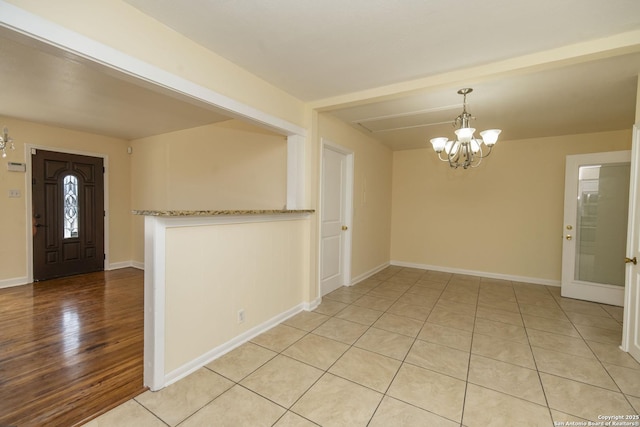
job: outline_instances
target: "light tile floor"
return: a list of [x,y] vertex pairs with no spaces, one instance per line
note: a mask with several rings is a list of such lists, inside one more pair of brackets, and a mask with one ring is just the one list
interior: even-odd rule
[[599,416],[636,416],[640,410],[640,365],[620,349],[622,308],[561,298],[559,288],[391,266],[357,285],[341,288],[325,296],[316,311],[300,313],[167,388],[155,393],[147,392],[90,422],[89,426],[334,426],[552,426],[570,422],[604,421]]

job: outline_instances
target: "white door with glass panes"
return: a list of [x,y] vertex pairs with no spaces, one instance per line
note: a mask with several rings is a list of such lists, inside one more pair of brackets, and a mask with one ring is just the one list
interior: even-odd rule
[[563,244],[562,273],[562,296],[612,305],[622,306],[624,301],[625,279],[625,262],[629,198],[630,151],[621,151],[567,156],[565,182],[565,210],[562,234]]

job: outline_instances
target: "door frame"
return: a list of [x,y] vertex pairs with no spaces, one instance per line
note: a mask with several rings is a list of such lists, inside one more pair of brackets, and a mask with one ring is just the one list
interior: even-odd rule
[[321,262],[322,250],[322,200],[323,182],[324,150],[328,148],[346,156],[346,175],[344,184],[345,204],[345,220],[348,231],[344,236],[342,260],[344,269],[343,274],[343,286],[351,286],[352,238],[354,184],[354,151],[333,142],[325,138],[321,138],[320,151],[318,207],[318,227],[317,234],[318,238],[317,247],[317,292],[318,298],[322,298],[322,290],[321,286],[322,280],[322,266]]
[[49,151],[67,154],[73,154],[99,158],[103,158],[104,174],[104,209],[105,213],[104,218],[104,253],[105,257],[103,266],[104,270],[108,270],[109,262],[109,219],[110,213],[108,201],[109,203],[109,170],[108,155],[100,153],[34,144],[25,143],[25,150],[26,167],[25,180],[25,187],[26,235],[27,283],[33,283],[33,240],[31,222],[32,224],[33,206],[32,183],[32,149]]
[[[633,256],[640,248],[637,248],[634,239],[634,235],[640,227],[640,212],[636,211],[637,196],[640,196],[640,187],[637,180],[640,178],[640,123],[636,123],[633,127],[632,139],[630,184],[629,195],[629,206],[627,238],[627,256]],[[621,350],[630,352],[632,343],[634,343],[633,333],[638,334],[637,328],[640,328],[637,324],[632,329],[633,322],[638,319],[640,307],[636,303],[632,304],[632,298],[635,296],[632,291],[634,272],[639,267],[627,262],[625,279],[624,303]]]

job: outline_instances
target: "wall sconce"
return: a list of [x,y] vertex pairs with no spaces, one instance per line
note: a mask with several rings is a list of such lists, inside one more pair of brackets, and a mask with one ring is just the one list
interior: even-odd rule
[[3,130],[3,134],[1,135],[0,136],[0,151],[2,151],[2,158],[6,158],[7,156],[6,152],[7,146],[8,145],[9,145],[8,149],[15,150],[14,143],[13,145],[13,140],[8,134],[8,128],[5,126]]

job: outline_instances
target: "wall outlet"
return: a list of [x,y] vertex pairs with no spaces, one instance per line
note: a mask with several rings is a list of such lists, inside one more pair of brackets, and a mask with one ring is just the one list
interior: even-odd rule
[[21,193],[20,190],[16,189],[10,189],[9,192],[9,198],[19,198],[21,197]]
[[245,313],[244,309],[240,309],[238,312],[237,317],[238,323],[240,324],[244,322],[245,320]]

